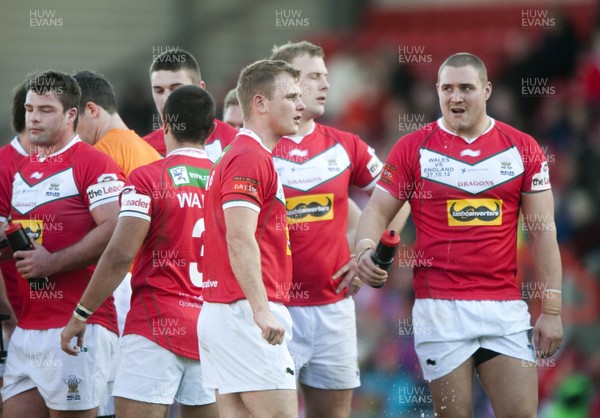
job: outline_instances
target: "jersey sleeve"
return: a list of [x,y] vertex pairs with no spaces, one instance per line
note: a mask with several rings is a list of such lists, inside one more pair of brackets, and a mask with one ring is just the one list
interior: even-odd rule
[[412,162],[411,156],[413,152],[409,146],[409,141],[405,138],[401,138],[392,149],[384,165],[377,183],[377,187],[389,193],[398,200],[406,201],[408,195],[405,191],[414,190],[414,170],[411,166]]
[[117,201],[124,183],[124,176],[121,169],[117,165],[109,156],[92,148],[79,156],[74,165],[78,187],[85,199],[90,211],[102,205]]
[[546,157],[538,143],[531,137],[527,135],[525,135],[523,144],[521,148],[521,152],[524,165],[524,175],[523,180],[522,193],[533,193],[551,189],[548,163]]
[[148,180],[147,176],[144,176],[145,170],[141,168],[133,171],[127,180],[120,195],[120,207],[119,218],[124,217],[135,217],[150,222],[152,213],[152,197],[153,195],[152,182]]
[[267,165],[265,160],[259,153],[245,153],[233,156],[222,169],[222,183],[221,194],[223,209],[234,207],[246,207],[259,212],[265,199],[265,191],[268,186],[265,182]]
[[369,190],[375,187],[375,185],[383,168],[383,164],[376,154],[374,149],[368,145],[357,136],[353,135],[352,137],[354,154],[352,163],[354,167],[351,180],[352,185],[354,185],[364,190]]
[[[12,185],[14,177],[14,170],[10,170],[10,164],[2,164],[0,167],[0,222],[6,222],[10,214],[11,207],[12,193]],[[4,158],[4,154],[0,157]]]

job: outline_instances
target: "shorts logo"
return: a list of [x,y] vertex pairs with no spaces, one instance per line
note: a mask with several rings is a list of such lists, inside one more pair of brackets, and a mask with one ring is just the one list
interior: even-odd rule
[[177,166],[179,167],[174,167],[168,170],[175,185],[189,184],[188,183],[190,182],[187,170],[185,166]]
[[448,225],[453,226],[493,226],[502,225],[502,200],[494,199],[467,199],[463,200],[447,200],[448,218]]
[[79,383],[83,380],[73,375],[69,375],[69,377],[63,381],[68,386],[67,401],[77,401],[81,400],[81,396],[78,389]]
[[334,219],[334,210],[333,208],[334,194],[319,194],[317,195],[308,195],[289,198],[286,200],[287,220],[289,224],[292,224],[304,222],[314,222]]

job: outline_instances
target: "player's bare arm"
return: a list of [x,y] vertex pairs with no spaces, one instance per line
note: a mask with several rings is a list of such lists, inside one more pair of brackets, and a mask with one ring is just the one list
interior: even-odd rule
[[554,221],[554,202],[551,190],[547,190],[539,193],[524,194],[522,200],[522,209],[524,222],[526,222],[534,266],[534,274],[542,290],[542,313],[536,322],[534,329],[534,338],[538,356],[543,357],[548,357],[554,354],[559,348],[563,333],[560,314],[561,308],[562,272],[560,255],[556,237],[556,229]]
[[[149,221],[133,217],[124,217],[119,219],[115,232],[102,256],[90,281],[80,300],[80,304],[88,310],[94,312],[110,296],[123,280],[147,234],[150,225]],[[73,355],[79,354],[77,350],[73,348],[71,341],[72,337],[77,337],[77,347],[83,347],[83,336],[86,326],[84,321],[72,316],[69,322],[61,334],[61,348],[67,353]]]
[[255,321],[262,331],[263,338],[273,345],[283,343],[285,330],[272,314],[269,307],[266,290],[262,278],[260,258],[260,250],[255,235],[258,219],[258,213],[251,209],[243,207],[233,207],[224,210],[224,214],[227,233],[226,237],[231,267],[252,309]]
[[372,286],[382,285],[387,279],[387,272],[376,266],[372,261],[370,255],[372,254],[381,234],[400,210],[404,202],[396,199],[388,193],[377,188],[372,195],[360,218],[356,236],[356,254],[358,266],[358,274],[362,281]]

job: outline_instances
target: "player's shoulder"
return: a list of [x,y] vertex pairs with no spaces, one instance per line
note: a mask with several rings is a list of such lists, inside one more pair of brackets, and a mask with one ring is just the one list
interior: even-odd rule
[[228,124],[224,122],[217,119],[213,119],[216,125],[215,130],[215,135],[219,137],[227,138],[231,138],[232,141],[234,137],[235,138],[238,133],[238,131],[234,128]]
[[506,123],[494,119],[495,128],[499,133],[505,136],[518,143],[521,142],[529,143],[533,141],[533,142],[537,142],[532,136]]
[[147,142],[149,142],[162,138],[164,135],[163,129],[159,128],[141,138]]
[[335,141],[338,142],[348,143],[349,142],[361,141],[361,138],[356,134],[333,127],[325,125],[319,123],[315,123],[314,134],[324,137],[330,138]]
[[442,132],[436,120],[413,132],[406,134],[399,138],[394,146],[395,149],[400,148],[419,148],[424,144],[433,136]]
[[109,161],[114,162],[110,156],[103,152],[97,149],[93,146],[81,140],[79,140],[70,148],[72,153],[78,155],[73,160],[74,165],[79,163],[80,164],[93,164],[95,159],[98,159],[98,161]]

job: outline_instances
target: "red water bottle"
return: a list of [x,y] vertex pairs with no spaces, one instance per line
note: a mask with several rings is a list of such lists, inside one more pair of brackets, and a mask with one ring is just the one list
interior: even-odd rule
[[[13,252],[20,251],[29,251],[34,249],[33,243],[23,228],[21,224],[9,221],[8,226],[5,231],[5,233],[9,242]],[[47,277],[42,278],[31,278],[27,279],[29,282],[31,290],[40,290],[44,288],[44,285],[47,285],[49,281]]]
[[[373,262],[382,269],[388,271],[393,261],[400,242],[400,236],[393,230],[388,230],[383,233],[379,242],[374,252],[371,257]],[[371,287],[378,288],[383,287],[384,283],[380,285]]]

